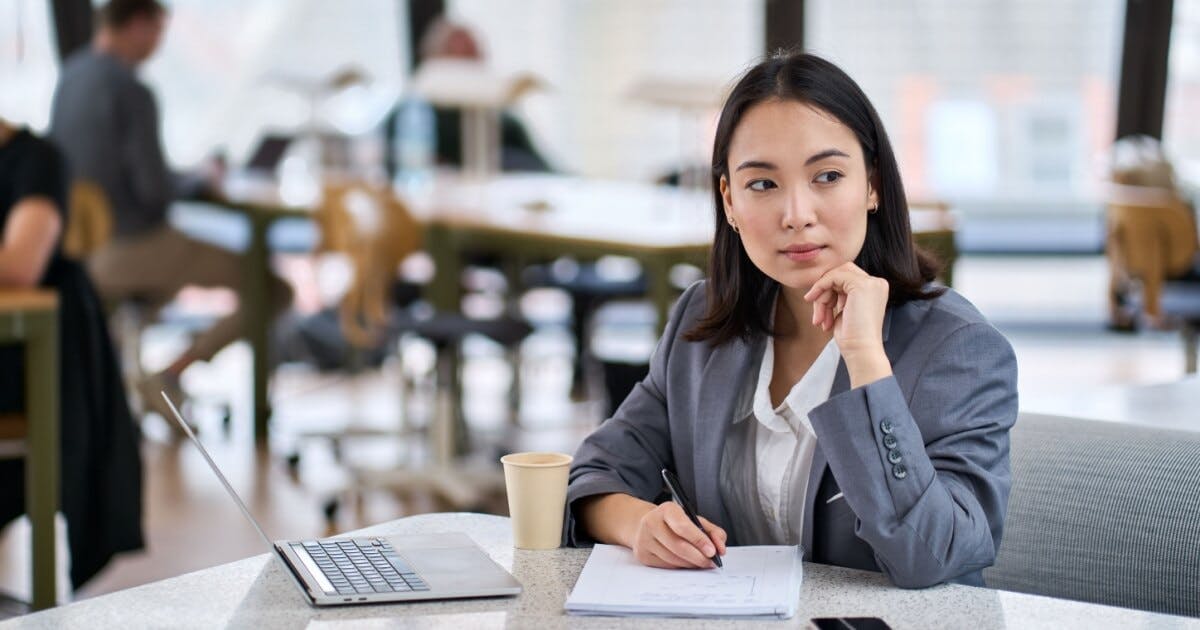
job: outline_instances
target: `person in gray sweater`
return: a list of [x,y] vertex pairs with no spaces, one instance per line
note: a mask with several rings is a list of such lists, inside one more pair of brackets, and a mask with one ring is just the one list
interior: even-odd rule
[[[99,24],[91,46],[78,51],[65,61],[54,97],[50,134],[65,153],[76,181],[91,181],[103,190],[113,213],[114,239],[88,256],[87,266],[101,295],[110,301],[134,297],[158,306],[168,303],[183,286],[225,287],[240,291],[245,272],[241,255],[189,237],[168,224],[166,213],[182,187],[166,162],[162,148],[158,107],[152,91],[139,80],[135,70],[157,50],[166,24],[166,9],[156,0],[112,0],[97,11]],[[152,411],[165,412],[158,391],[165,389],[179,400],[182,395],[178,377],[192,362],[208,360],[244,333],[240,308],[196,336],[191,344],[163,372],[150,376],[140,385],[143,401]],[[272,279],[272,296],[276,314],[290,306],[291,290],[280,278]]]

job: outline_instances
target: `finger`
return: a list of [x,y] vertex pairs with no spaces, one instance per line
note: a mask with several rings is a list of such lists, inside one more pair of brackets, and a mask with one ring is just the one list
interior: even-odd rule
[[819,296],[822,291],[827,290],[824,282],[825,277],[824,275],[816,281],[804,295],[803,299],[810,302],[815,300]]
[[822,292],[837,288],[839,284],[843,283],[850,272],[839,266],[828,271],[819,278],[805,295],[805,299],[811,299],[817,297]]
[[833,272],[828,272],[817,280],[804,296],[804,300],[812,302],[819,298],[823,292],[828,291],[830,287],[829,274]]
[[837,293],[831,290],[826,290],[814,298],[813,305],[814,316],[813,321],[813,325],[821,325],[824,320],[828,317],[828,306],[836,299]]
[[677,568],[685,566],[689,566],[681,559],[664,547],[658,539],[659,535],[656,531],[665,528],[660,518],[653,521],[646,523],[639,533],[635,545],[635,554],[643,564],[664,568]]
[[638,558],[644,565],[657,568],[672,569],[682,568],[676,564],[671,560],[665,559],[653,550],[645,549]]
[[664,504],[663,522],[676,536],[693,544],[698,550],[703,551],[705,543],[711,544],[704,532],[694,524],[681,507],[675,503]]
[[673,554],[688,566],[698,568],[708,568],[712,566],[711,557],[716,554],[716,547],[701,531],[699,539],[684,539],[673,532],[668,536],[659,538],[658,542],[662,544]]
[[827,322],[829,327],[825,330],[833,329],[836,325],[837,321],[843,316],[846,299],[846,294],[839,294],[835,303],[830,308],[830,315]]
[[727,534],[725,530],[703,517],[699,517],[706,532],[717,548],[718,555],[725,555],[726,549]]
[[810,289],[805,297],[814,296],[820,291],[846,292],[849,285],[856,281],[869,276],[856,267],[839,266],[825,273]]
[[815,295],[812,301],[813,310],[812,323],[815,326],[820,325],[823,313],[822,307],[827,299],[828,291]]
[[[673,568],[707,568],[712,562],[704,557],[693,547],[681,539],[669,533],[670,542],[656,536],[652,541],[649,550]],[[689,549],[692,557],[687,556]]]
[[659,541],[664,543],[674,553],[700,567],[707,567],[710,563],[710,559],[716,552],[715,546],[706,534],[698,527],[679,509],[666,512],[664,521],[674,536],[658,536]]
[[[822,326],[826,331],[832,328],[836,315],[834,308],[836,303],[836,298],[833,298],[823,306],[823,313]],[[830,295],[837,295],[833,292],[830,292]]]

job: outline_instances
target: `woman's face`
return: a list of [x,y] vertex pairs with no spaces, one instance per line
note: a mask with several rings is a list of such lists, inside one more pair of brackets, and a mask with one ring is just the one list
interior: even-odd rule
[[750,259],[761,271],[785,287],[807,290],[830,269],[857,258],[865,240],[868,211],[879,203],[869,179],[861,147],[853,132],[831,115],[801,102],[773,99],[755,105],[745,113],[733,133],[728,156],[729,175],[720,182],[727,220],[735,224]]

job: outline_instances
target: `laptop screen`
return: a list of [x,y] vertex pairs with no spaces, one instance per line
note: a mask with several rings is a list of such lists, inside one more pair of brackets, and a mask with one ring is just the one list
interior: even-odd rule
[[246,170],[265,173],[274,173],[292,140],[292,136],[269,134],[262,137],[246,165]]
[[199,450],[206,462],[247,519],[253,526],[269,550],[274,550],[274,545],[238,495],[192,430],[168,395],[164,392],[160,392],[171,410],[176,422],[192,442]]

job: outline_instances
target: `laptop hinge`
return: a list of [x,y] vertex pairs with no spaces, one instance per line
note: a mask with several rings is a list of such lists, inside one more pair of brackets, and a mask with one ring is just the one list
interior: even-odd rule
[[280,544],[274,543],[275,554],[282,562],[287,569],[292,575],[293,578],[309,598],[311,602],[316,603],[316,598],[307,580],[304,579],[304,576],[288,557],[287,554]]

